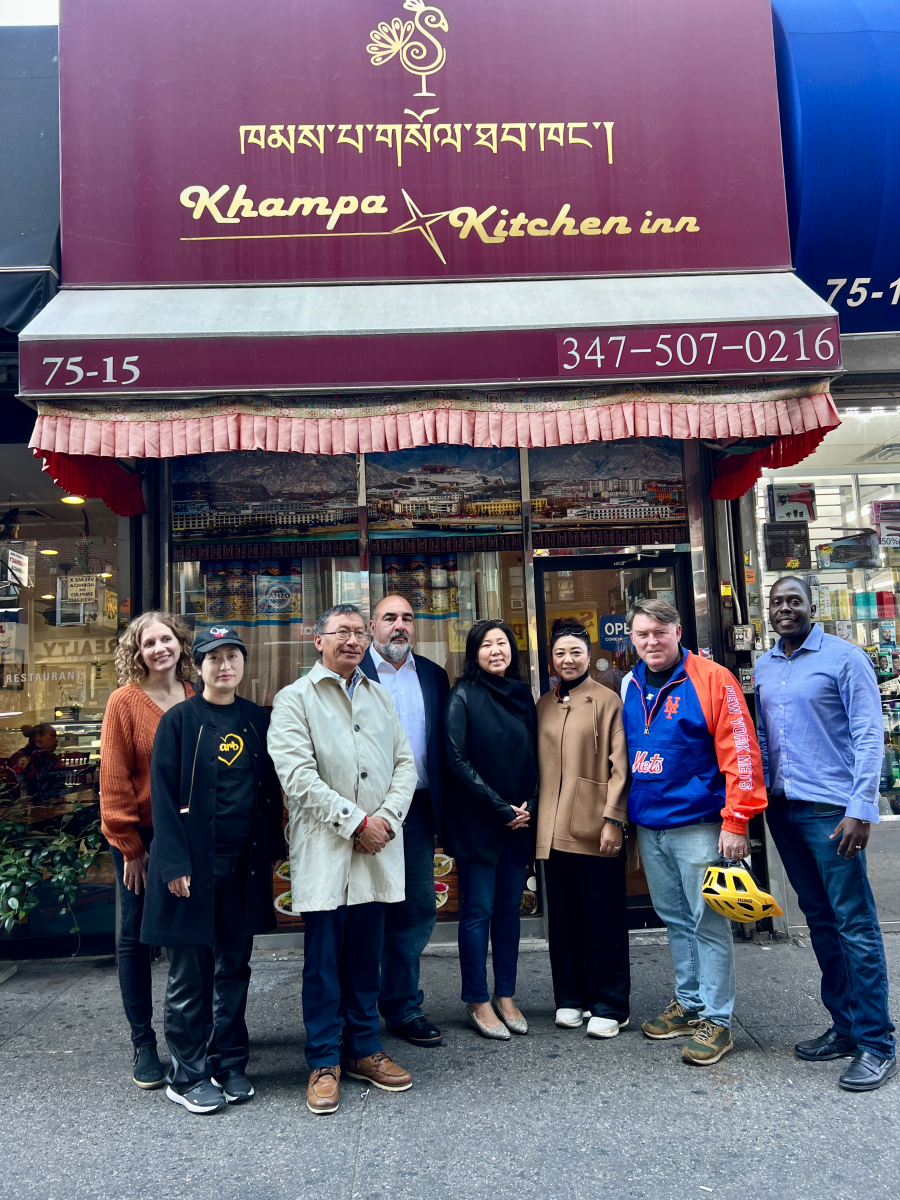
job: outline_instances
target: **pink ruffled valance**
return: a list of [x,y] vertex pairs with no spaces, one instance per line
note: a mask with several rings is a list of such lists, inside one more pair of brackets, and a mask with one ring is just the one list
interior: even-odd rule
[[836,427],[840,421],[825,380],[715,391],[709,384],[686,385],[675,392],[647,385],[624,389],[617,385],[580,390],[550,389],[528,393],[468,393],[351,397],[228,397],[204,400],[142,402],[126,409],[110,402],[71,402],[64,406],[40,405],[31,447],[63,454],[124,458],[162,458],[242,450],[328,455],[394,451],[435,444],[531,448],[648,437],[713,440],[787,436]]

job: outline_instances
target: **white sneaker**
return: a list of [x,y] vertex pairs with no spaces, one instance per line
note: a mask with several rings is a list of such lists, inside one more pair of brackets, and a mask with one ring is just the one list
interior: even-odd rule
[[620,1029],[628,1026],[628,1019],[620,1023],[614,1019],[592,1016],[588,1022],[587,1033],[589,1037],[609,1039],[616,1036]]
[[581,1028],[585,1014],[581,1009],[571,1008],[560,1008],[556,1010],[555,1021],[556,1025],[562,1028]]

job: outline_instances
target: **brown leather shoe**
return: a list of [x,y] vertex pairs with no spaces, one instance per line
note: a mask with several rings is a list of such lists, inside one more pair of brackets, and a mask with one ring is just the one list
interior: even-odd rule
[[341,1067],[346,1076],[366,1081],[383,1090],[392,1091],[402,1091],[410,1089],[412,1085],[412,1077],[410,1073],[392,1061],[385,1051],[381,1050],[371,1055],[358,1060],[346,1059],[342,1061]]
[[341,1068],[336,1065],[314,1069],[310,1076],[307,1092],[307,1108],[316,1115],[325,1115],[333,1113],[338,1109],[340,1100],[339,1081]]

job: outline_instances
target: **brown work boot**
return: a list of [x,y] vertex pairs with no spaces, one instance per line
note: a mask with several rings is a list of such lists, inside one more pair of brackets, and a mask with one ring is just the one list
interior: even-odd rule
[[311,1073],[307,1090],[307,1105],[310,1111],[317,1115],[325,1115],[333,1113],[338,1109],[340,1100],[339,1081],[341,1068],[336,1065],[314,1069]]
[[407,1091],[412,1085],[412,1077],[410,1073],[392,1061],[385,1051],[381,1050],[361,1059],[345,1059],[342,1063],[342,1070],[347,1076],[366,1081],[383,1090],[392,1091]]

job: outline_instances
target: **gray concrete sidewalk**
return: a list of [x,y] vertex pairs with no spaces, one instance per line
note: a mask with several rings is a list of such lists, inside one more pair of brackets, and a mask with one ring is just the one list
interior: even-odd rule
[[[792,1058],[793,1042],[820,1033],[828,1023],[819,1001],[816,960],[806,945],[760,946],[739,944],[736,1050],[711,1069],[690,1068],[680,1062],[680,1041],[651,1043],[639,1032],[640,1021],[661,1010],[671,997],[671,969],[667,946],[642,946],[633,953],[632,1028],[607,1043],[555,1028],[546,952],[522,954],[518,998],[531,1023],[530,1036],[494,1045],[469,1029],[459,1000],[458,961],[444,953],[422,960],[428,1012],[446,1030],[443,1048],[419,1051],[386,1036],[386,1049],[415,1074],[411,1092],[392,1096],[347,1080],[337,1115],[316,1118],[307,1111],[300,1002],[301,958],[264,953],[255,959],[249,1009],[255,1101],[211,1118],[194,1117],[166,1100],[163,1092],[141,1093],[130,1081],[130,1047],[112,965],[20,963],[18,975],[0,986],[0,1181],[5,1195],[22,1200],[177,1200],[476,1200],[626,1198],[718,1200],[859,1200],[895,1200],[900,1192],[900,1080],[872,1094],[852,1095],[836,1088],[842,1063],[810,1065]],[[900,935],[887,935],[888,958],[895,998],[900,994]],[[154,980],[161,999],[165,980],[162,963]]]

